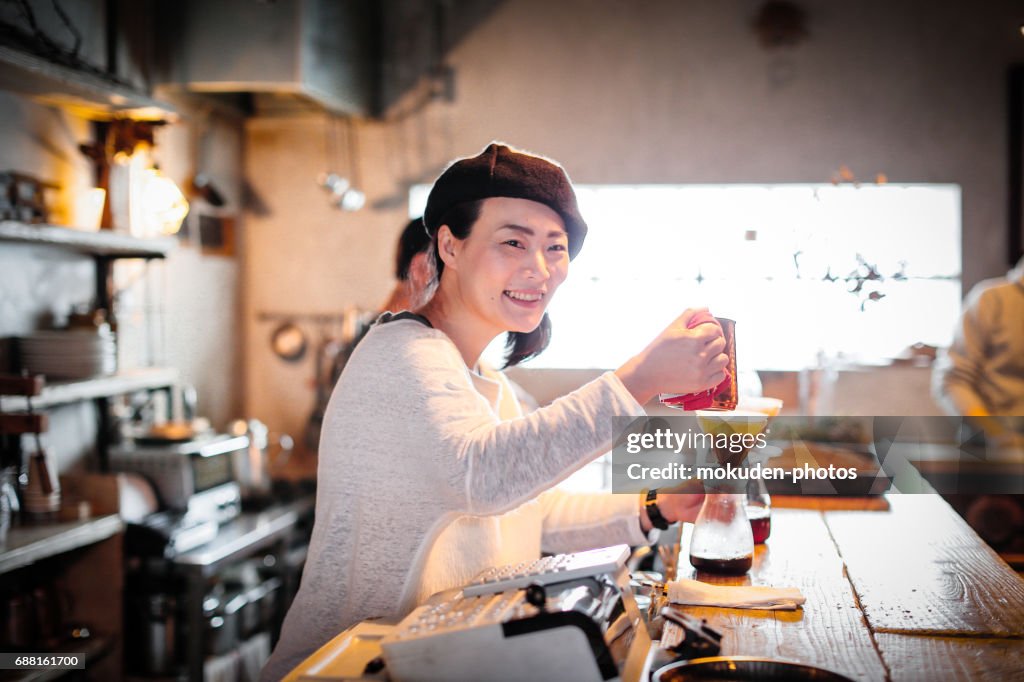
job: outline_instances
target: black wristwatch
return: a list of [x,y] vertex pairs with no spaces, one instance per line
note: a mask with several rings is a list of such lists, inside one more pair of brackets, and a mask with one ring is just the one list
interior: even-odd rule
[[667,530],[670,524],[662,514],[660,509],[657,504],[657,489],[649,489],[646,493],[644,505],[650,522],[653,527],[660,530]]

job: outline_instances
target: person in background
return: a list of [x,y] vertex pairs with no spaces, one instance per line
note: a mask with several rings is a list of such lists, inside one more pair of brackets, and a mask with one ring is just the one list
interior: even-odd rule
[[395,283],[383,306],[375,310],[347,309],[342,318],[343,333],[341,338],[322,345],[318,352],[316,378],[316,394],[313,409],[308,420],[303,439],[308,451],[315,452],[318,448],[323,421],[330,395],[353,351],[382,312],[388,311],[397,312],[417,307],[423,304],[429,296],[431,273],[428,254],[430,239],[425,230],[421,218],[415,218],[408,222],[400,235],[395,249],[394,262]]
[[409,221],[401,233],[396,249],[394,274],[396,282],[387,300],[381,308],[381,312],[389,311],[396,312],[415,309],[423,305],[429,297],[432,272],[429,256],[431,241],[421,218],[416,218]]
[[[950,414],[968,417],[983,425],[988,434],[997,437],[1005,436],[1006,420],[984,419],[988,417],[1024,417],[1024,257],[1005,277],[982,281],[972,288],[965,300],[964,308],[950,348],[936,363],[933,373],[933,394],[940,406]],[[1021,430],[1019,418],[1016,429]]]
[[280,640],[260,679],[277,680],[343,629],[368,618],[398,619],[436,592],[463,585],[489,567],[534,560],[543,552],[567,552],[620,543],[646,545],[668,523],[696,518],[701,494],[608,495],[544,494],[571,474],[611,448],[613,416],[643,416],[643,404],[661,392],[690,392],[718,385],[725,378],[724,338],[718,324],[687,325],[701,311],[687,310],[624,366],[524,416],[502,372],[482,374],[478,357],[492,339],[508,331],[506,368],[544,351],[551,332],[545,308],[568,273],[569,262],[582,248],[586,231],[569,178],[557,163],[494,143],[477,156],[456,161],[434,183],[423,220],[431,236],[435,294],[414,312],[384,313],[350,357],[328,405],[320,447],[315,524],[300,589],[286,617]]

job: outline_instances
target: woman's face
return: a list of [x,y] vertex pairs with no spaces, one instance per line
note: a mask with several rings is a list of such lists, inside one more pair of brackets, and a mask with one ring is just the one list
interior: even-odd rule
[[[549,206],[529,200],[499,197],[486,199],[482,204],[480,214],[467,239],[459,240],[448,234],[448,253],[443,255],[446,269],[454,269],[459,298],[469,311],[492,329],[495,335],[506,331],[529,332],[537,327],[553,295],[567,275],[569,259],[567,234],[561,217]],[[446,239],[440,243],[444,250]]]

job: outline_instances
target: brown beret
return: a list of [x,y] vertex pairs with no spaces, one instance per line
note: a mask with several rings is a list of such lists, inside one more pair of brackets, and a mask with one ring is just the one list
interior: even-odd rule
[[567,231],[569,257],[574,258],[582,247],[588,228],[579,211],[576,198],[570,179],[562,167],[552,160],[526,153],[495,142],[477,156],[456,160],[436,180],[429,194],[423,219],[427,232],[432,236],[436,234],[446,213],[457,204],[495,197],[504,197],[526,199],[547,205],[561,216]]

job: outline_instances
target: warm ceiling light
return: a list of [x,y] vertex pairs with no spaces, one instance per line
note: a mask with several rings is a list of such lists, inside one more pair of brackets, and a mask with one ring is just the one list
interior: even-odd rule
[[145,233],[153,235],[169,235],[177,233],[189,211],[189,204],[175,182],[155,168],[150,168],[145,171],[142,190],[143,218],[146,222]]

